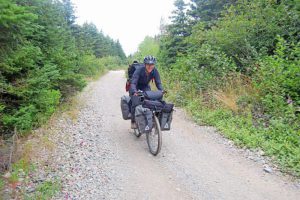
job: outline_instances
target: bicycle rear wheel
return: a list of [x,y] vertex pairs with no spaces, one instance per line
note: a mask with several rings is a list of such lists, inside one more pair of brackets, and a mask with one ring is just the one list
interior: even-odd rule
[[158,119],[156,115],[153,116],[154,122],[154,126],[151,132],[146,134],[147,143],[149,148],[150,153],[154,155],[155,156],[160,152],[162,144],[162,133]]

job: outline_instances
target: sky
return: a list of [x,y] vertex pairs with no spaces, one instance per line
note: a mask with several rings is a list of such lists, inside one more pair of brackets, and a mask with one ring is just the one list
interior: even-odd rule
[[115,40],[119,40],[126,55],[132,54],[137,51],[139,44],[143,41],[146,36],[153,36],[159,33],[160,22],[163,17],[166,22],[169,22],[169,17],[174,9],[174,0],[72,0],[73,4],[74,4],[77,18],[77,23],[81,24],[85,22],[93,22],[99,30],[102,30],[104,34],[108,35]]

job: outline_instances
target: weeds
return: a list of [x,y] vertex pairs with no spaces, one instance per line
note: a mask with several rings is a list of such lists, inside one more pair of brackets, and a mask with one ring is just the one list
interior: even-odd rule
[[1,175],[0,180],[0,195],[1,193],[1,192],[3,189],[5,185],[5,183],[3,179],[1,178],[2,176],[1,174],[0,177]]
[[243,78],[235,80],[231,79],[226,81],[222,79],[223,87],[219,86],[219,90],[215,90],[205,98],[204,93],[197,94],[194,89],[185,90],[181,82],[172,83],[167,85],[169,92],[167,97],[169,101],[175,102],[176,104],[184,107],[193,117],[197,123],[210,125],[215,127],[223,134],[237,145],[255,149],[262,149],[266,155],[270,157],[281,166],[281,170],[295,176],[300,177],[300,149],[299,130],[295,129],[296,125],[292,126],[283,120],[275,119],[270,119],[268,124],[261,124],[255,125],[252,113],[253,105],[257,100],[258,91],[255,90],[249,80]]
[[43,184],[38,185],[34,194],[30,195],[25,195],[24,199],[27,200],[35,199],[42,200],[46,200],[50,199],[58,193],[61,189],[61,182],[57,180],[53,181],[48,181],[41,183]]
[[26,159],[22,159],[12,165],[11,177],[10,175],[9,180],[9,182],[13,184],[19,182],[20,175],[25,177],[28,176],[29,172],[34,170],[35,169],[34,165],[29,162],[30,161]]

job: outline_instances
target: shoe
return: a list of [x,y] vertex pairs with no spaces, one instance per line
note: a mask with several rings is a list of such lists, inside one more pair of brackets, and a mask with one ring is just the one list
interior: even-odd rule
[[137,129],[137,126],[135,122],[131,122],[131,129]]

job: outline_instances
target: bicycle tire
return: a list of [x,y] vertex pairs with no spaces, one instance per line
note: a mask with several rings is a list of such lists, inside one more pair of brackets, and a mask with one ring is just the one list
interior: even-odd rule
[[[160,126],[159,121],[156,115],[154,115],[154,126],[151,132],[146,134],[147,143],[149,148],[150,153],[155,156],[160,152],[162,144],[162,132]],[[157,146],[155,147],[152,146],[152,142],[153,142],[152,136],[156,136],[154,140],[154,144],[155,142]]]

